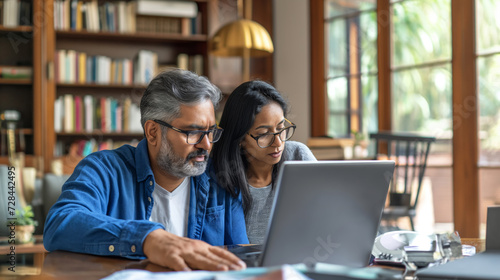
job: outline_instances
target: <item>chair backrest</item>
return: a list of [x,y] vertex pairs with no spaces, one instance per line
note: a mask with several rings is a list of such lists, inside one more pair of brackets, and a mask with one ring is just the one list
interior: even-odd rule
[[419,197],[428,157],[431,145],[436,139],[435,137],[422,136],[414,134],[389,132],[370,133],[370,138],[375,140],[375,156],[380,157],[380,150],[384,151],[388,159],[394,160],[396,163],[394,174],[389,190],[390,194],[390,205],[401,205],[393,200],[398,196],[392,194],[403,194],[408,198],[406,203],[404,203],[400,206],[409,206],[410,209],[415,208]]
[[61,193],[63,185],[70,176],[71,175],[57,175],[49,173],[45,175],[43,181],[43,204],[44,216],[46,217],[50,209],[55,203],[58,199]]

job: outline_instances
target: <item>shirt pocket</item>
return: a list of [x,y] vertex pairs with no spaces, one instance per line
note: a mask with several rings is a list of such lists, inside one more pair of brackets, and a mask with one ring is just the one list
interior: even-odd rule
[[210,244],[215,246],[224,245],[225,225],[225,208],[224,204],[219,206],[211,207],[206,209],[206,213],[205,218],[203,236],[204,236],[203,240]]

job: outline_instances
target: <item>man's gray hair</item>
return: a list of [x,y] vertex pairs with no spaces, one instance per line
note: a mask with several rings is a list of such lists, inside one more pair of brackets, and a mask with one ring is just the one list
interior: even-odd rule
[[221,98],[221,91],[206,78],[189,71],[178,69],[159,73],[149,84],[141,100],[140,106],[141,116],[141,122],[143,129],[147,120],[159,119],[164,121],[169,122],[179,117],[180,113],[180,106],[185,105],[189,106],[196,105],[206,100],[210,100],[216,109]]

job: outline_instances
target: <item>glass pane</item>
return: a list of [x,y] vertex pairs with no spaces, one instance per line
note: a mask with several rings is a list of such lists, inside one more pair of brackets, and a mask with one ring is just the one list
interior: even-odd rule
[[373,72],[377,71],[378,67],[377,62],[377,17],[376,12],[369,12],[361,14],[360,19],[360,29],[361,45],[359,49],[361,56],[361,72],[364,73],[369,72]]
[[348,79],[344,77],[333,79],[328,80],[327,85],[327,91],[329,110],[328,131],[328,135],[332,137],[346,137],[348,134],[347,112],[348,100]]
[[349,137],[349,133],[347,133],[348,127],[347,119],[346,115],[336,115],[332,114],[329,116],[328,125],[329,123],[328,132],[328,136],[338,138],[344,138]]
[[498,32],[500,28],[500,17],[496,17],[500,14],[500,1],[496,0],[476,0],[476,40],[477,52],[481,53],[488,50],[500,48],[500,32]]
[[347,96],[348,88],[347,79],[343,77],[337,78],[328,80],[327,85],[327,92],[329,108],[330,112],[339,112],[337,111],[345,112],[347,109]]
[[500,180],[500,168],[479,168],[479,182],[480,204],[480,214],[481,232],[480,237],[484,238],[485,236],[486,221],[487,215],[487,206],[496,206],[500,205],[500,190],[498,187],[498,183]]
[[[480,165],[500,165],[500,115],[499,111],[500,105],[500,55],[494,55],[496,56],[481,57],[477,59],[479,98],[479,140],[480,158],[479,156]],[[467,104],[464,104],[464,110],[467,110]]]
[[346,75],[347,71],[348,71],[347,66],[347,44],[346,23],[345,19],[339,19],[325,24],[325,50],[328,63],[326,66],[327,68],[325,74],[329,77],[333,77],[337,76]]
[[347,1],[343,0],[325,0],[325,18],[331,18],[331,17],[354,13],[354,12],[366,10],[376,9],[376,0],[351,0]]
[[420,1],[409,1],[399,2],[392,5],[392,20],[393,24],[392,31],[392,60],[393,66],[412,65],[443,59],[451,59],[451,0],[422,0]]
[[374,76],[362,76],[361,80],[362,84],[362,132],[367,140],[369,133],[376,132],[378,131],[378,83],[377,76],[373,75]]
[[446,65],[399,71],[393,73],[392,86],[393,90],[392,111],[393,127],[394,131],[411,132],[434,136],[439,140],[431,146],[432,158],[429,158],[429,163],[442,165],[451,164],[452,160],[451,156],[452,118],[452,91],[451,64],[444,64]]
[[361,71],[365,73],[369,71],[373,72],[377,71],[377,25],[375,12],[368,12],[355,17],[345,18],[339,18],[325,24],[325,35],[327,39],[325,46],[326,55],[328,62],[326,73],[327,77],[333,77],[351,74],[357,74]]

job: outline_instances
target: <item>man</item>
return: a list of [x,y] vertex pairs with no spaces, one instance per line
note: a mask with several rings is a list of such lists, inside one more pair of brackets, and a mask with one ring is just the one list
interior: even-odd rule
[[64,250],[90,254],[139,258],[147,257],[151,262],[177,270],[203,269],[208,270],[242,269],[246,265],[231,253],[213,245],[248,243],[241,203],[216,185],[205,172],[208,156],[214,142],[218,140],[222,131],[216,124],[214,110],[221,97],[220,91],[206,79],[188,71],[176,70],[159,74],[148,86],[141,100],[141,121],[146,139],[142,140],[136,148],[126,145],[115,150],[93,153],[80,162],[72,175],[64,185],[59,199],[49,212],[44,231],[44,245],[47,250]]

